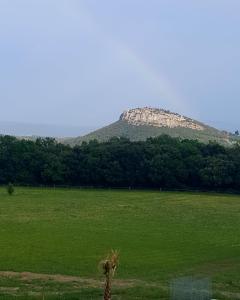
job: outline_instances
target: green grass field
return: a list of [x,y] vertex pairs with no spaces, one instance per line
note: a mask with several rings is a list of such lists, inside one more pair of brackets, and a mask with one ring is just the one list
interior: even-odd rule
[[[113,291],[113,299],[168,299],[168,284],[172,279],[185,276],[211,277],[215,296],[219,299],[240,299],[240,197],[235,195],[146,191],[43,189],[17,188],[13,196],[7,195],[6,189],[0,188],[0,295],[5,295],[7,300],[14,295],[27,299],[42,299],[41,293],[45,293],[45,299],[58,299],[61,294],[64,299],[101,299],[101,274],[98,268],[98,264],[111,248],[120,250],[120,265],[116,275]],[[37,274],[23,274],[3,271],[30,272]],[[43,274],[59,274],[59,276],[49,277]]]

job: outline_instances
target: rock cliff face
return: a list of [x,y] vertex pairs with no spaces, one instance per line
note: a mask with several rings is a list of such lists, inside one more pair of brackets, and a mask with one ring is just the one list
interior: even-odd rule
[[123,120],[135,126],[146,125],[158,127],[166,127],[170,128],[181,127],[202,131],[205,129],[202,125],[191,119],[178,114],[174,113],[161,109],[157,109],[147,107],[143,108],[130,109],[126,111],[120,116],[120,120]]

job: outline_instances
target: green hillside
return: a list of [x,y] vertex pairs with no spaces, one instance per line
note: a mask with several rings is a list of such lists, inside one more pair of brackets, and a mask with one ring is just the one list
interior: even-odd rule
[[164,127],[159,127],[143,125],[138,126],[129,124],[129,123],[123,120],[118,120],[118,121],[107,126],[90,133],[84,136],[65,140],[65,142],[71,145],[81,144],[84,140],[87,142],[91,140],[96,139],[99,141],[106,141],[113,137],[124,137],[128,138],[133,141],[144,140],[150,137],[155,137],[160,135],[165,134],[169,135],[173,137],[180,137],[186,139],[197,139],[203,142],[214,141],[218,142],[222,144],[229,145],[232,143],[232,139],[229,134],[226,133],[205,125],[204,129],[203,131],[195,130],[188,128],[178,127],[174,128]]

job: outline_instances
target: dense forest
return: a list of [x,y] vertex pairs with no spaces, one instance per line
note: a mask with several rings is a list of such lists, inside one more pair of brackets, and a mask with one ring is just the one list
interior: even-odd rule
[[136,187],[176,189],[230,189],[240,191],[240,147],[237,143],[234,147],[225,147],[215,143],[204,144],[194,140],[182,140],[178,138],[172,138],[166,135],[155,138],[150,138],[146,141],[132,142],[124,138],[113,138],[107,142],[101,143],[94,140],[79,146],[72,147],[58,143],[53,139],[47,138],[34,141],[22,140],[8,136],[0,136],[0,184],[6,184],[10,182],[15,184],[48,185],[94,186],[117,187]]

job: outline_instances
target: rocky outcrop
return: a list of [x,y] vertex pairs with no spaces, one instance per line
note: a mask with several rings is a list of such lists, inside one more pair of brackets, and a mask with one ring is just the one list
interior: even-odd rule
[[120,120],[124,120],[130,124],[137,126],[144,125],[159,127],[167,127],[171,128],[180,127],[188,128],[201,131],[205,129],[203,126],[192,119],[186,117],[172,112],[161,109],[158,109],[146,107],[142,108],[131,109],[126,111],[120,116]]

